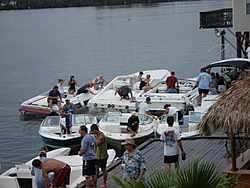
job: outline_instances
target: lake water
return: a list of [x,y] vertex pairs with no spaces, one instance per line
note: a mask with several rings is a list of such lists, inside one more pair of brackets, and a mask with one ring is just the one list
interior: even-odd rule
[[[138,71],[152,69],[167,69],[171,71],[175,71],[178,78],[184,78],[197,76],[201,67],[220,59],[220,47],[216,46],[212,48],[216,43],[199,29],[199,12],[232,7],[232,0],[202,0],[196,1],[173,2],[141,5],[142,4],[130,5],[74,8],[4,11],[0,11],[0,91],[0,120],[0,144],[0,163],[2,167],[0,174],[17,163],[22,163],[34,157],[43,146],[42,140],[38,134],[39,125],[43,117],[37,115],[21,116],[18,110],[22,102],[47,90],[54,86],[58,77],[62,77],[68,80],[70,75],[74,75],[80,85],[87,83],[99,74],[103,74],[106,80],[112,80],[116,75],[130,74]],[[213,30],[206,30],[214,37]],[[226,53],[226,58],[231,58],[230,54]],[[231,38],[230,42],[235,43],[235,39]]]

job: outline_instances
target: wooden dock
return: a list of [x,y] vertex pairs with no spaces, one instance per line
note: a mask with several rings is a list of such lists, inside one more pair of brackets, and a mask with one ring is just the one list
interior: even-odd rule
[[[201,161],[212,162],[216,162],[218,170],[222,172],[231,162],[231,158],[229,156],[225,146],[226,142],[226,138],[212,137],[205,138],[199,137],[192,137],[194,138],[182,139],[183,148],[187,155],[185,161],[180,160],[180,168],[186,165],[188,162],[193,160],[193,158],[198,157]],[[144,176],[147,179],[155,170],[160,169],[165,169],[166,167],[163,161],[163,142],[158,139],[149,139],[148,141],[138,147],[139,150],[141,150],[145,158],[147,168],[146,172]],[[115,184],[111,178],[111,175],[114,175],[121,179],[122,177],[123,170],[120,169],[120,165],[121,161],[119,160],[110,165],[107,169],[109,173],[107,183],[107,187],[113,188],[120,187]],[[100,175],[98,179],[97,187],[101,186],[102,180],[102,175]],[[85,187],[83,184],[77,186],[77,188]]]

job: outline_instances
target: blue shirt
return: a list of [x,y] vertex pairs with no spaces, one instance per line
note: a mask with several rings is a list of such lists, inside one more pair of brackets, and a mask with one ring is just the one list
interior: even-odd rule
[[140,172],[141,169],[146,169],[146,165],[145,160],[142,154],[139,150],[135,150],[133,154],[130,156],[129,157],[128,151],[125,151],[122,158],[122,164],[125,164],[125,170],[123,175],[123,179],[126,180],[126,178],[133,179],[135,180],[138,179]]
[[204,89],[208,90],[209,88],[209,83],[212,82],[211,76],[207,73],[205,72],[201,72],[203,73],[200,73],[197,79],[197,80],[199,83],[198,88],[200,89]]
[[94,136],[90,134],[88,134],[84,136],[81,142],[81,149],[79,150],[86,150],[84,154],[81,156],[83,156],[83,160],[92,160],[96,159],[96,149],[95,151],[96,145],[96,140]]

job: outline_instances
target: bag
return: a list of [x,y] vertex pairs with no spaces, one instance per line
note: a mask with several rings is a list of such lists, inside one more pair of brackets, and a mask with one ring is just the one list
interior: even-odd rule
[[185,160],[186,158],[186,154],[185,152],[182,156],[182,160]]

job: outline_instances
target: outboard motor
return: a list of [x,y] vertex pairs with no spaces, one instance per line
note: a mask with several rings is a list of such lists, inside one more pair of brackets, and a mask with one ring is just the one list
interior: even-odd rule
[[193,105],[189,103],[190,104],[184,104],[183,109],[182,107],[181,112],[185,115],[189,115],[189,111],[194,111],[194,106]]

